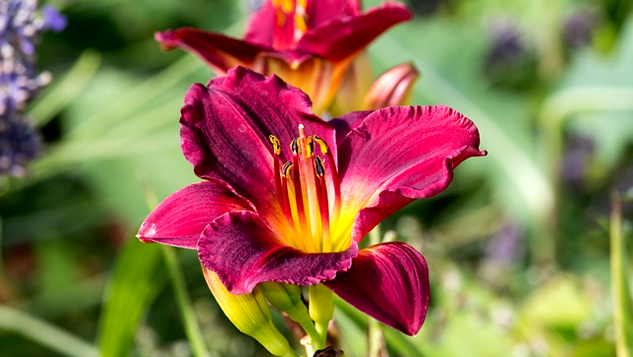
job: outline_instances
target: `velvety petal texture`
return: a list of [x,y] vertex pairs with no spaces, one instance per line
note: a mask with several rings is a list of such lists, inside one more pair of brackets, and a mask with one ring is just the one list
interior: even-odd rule
[[223,73],[238,65],[245,66],[251,66],[258,54],[267,50],[268,48],[226,36],[221,34],[208,32],[192,28],[180,28],[182,29],[164,31],[155,34],[155,38],[162,46],[165,50],[181,47],[194,53],[203,59],[218,72]]
[[346,251],[335,253],[305,253],[284,244],[283,237],[279,237],[276,232],[271,231],[257,215],[250,211],[238,211],[227,213],[218,218],[204,230],[198,244],[198,254],[203,265],[216,273],[229,291],[235,294],[250,293],[258,283],[272,281],[300,285],[314,285],[326,280],[333,279],[337,273],[348,269],[358,251],[355,243]]
[[254,210],[253,206],[245,199],[239,196],[225,183],[213,180],[190,185],[170,195],[145,219],[140,228],[137,237],[144,242],[155,242],[183,248],[196,249],[201,232],[216,218],[227,212],[238,210]]
[[373,40],[393,25],[411,19],[411,14],[405,6],[399,3],[392,2],[371,10],[361,15],[332,20],[321,25],[304,34],[297,44],[297,50],[312,53],[332,61],[339,61],[359,51],[365,47]]
[[193,85],[187,93],[184,106],[181,110],[181,147],[186,158],[193,164],[195,174],[206,179],[214,178],[229,183],[238,194],[248,198],[267,221],[274,222],[277,228],[283,229],[285,220],[281,214],[274,181],[272,148],[268,135],[275,135],[283,144],[281,156],[284,162],[292,159],[288,144],[298,136],[298,127],[301,123],[309,133],[318,135],[330,142],[334,142],[335,132],[331,126],[311,113],[309,98],[299,90],[288,85],[275,76],[265,77],[240,66],[229,71],[228,76],[212,79],[206,87],[200,84]]
[[427,265],[422,255],[412,247],[406,244],[397,242],[376,245],[360,251],[357,257],[353,259],[352,266],[347,272],[337,275],[336,279],[323,283],[346,301],[361,311],[390,326],[409,335],[415,335],[421,327],[425,319],[429,301],[430,291]]
[[356,124],[339,144],[339,167],[341,179],[341,194],[348,210],[346,219],[354,219],[353,239],[358,242],[380,221],[415,199],[428,198],[444,190],[452,180],[454,168],[466,158],[486,155],[485,151],[479,151],[479,133],[473,122],[456,111],[446,106],[432,106],[430,107],[391,107],[378,110],[368,115],[359,124],[357,119],[348,121]]

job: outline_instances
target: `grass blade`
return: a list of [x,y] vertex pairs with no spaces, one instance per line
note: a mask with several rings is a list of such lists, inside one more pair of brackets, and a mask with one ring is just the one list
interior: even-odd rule
[[192,352],[195,357],[201,357],[210,356],[206,347],[202,333],[195,316],[193,306],[187,292],[185,282],[182,271],[177,261],[177,257],[174,248],[167,246],[162,246],[165,261],[175,294],[187,336],[190,343]]
[[104,306],[100,323],[99,345],[102,355],[110,357],[127,356],[132,345],[137,327],[143,313],[152,302],[167,280],[167,276],[163,262],[162,251],[160,245],[144,244],[135,239],[130,239],[120,253],[113,269],[113,273],[105,297]]
[[611,253],[611,285],[613,297],[615,336],[616,352],[618,357],[629,357],[633,356],[633,310],[631,306],[631,297],[628,284],[627,263],[627,255],[625,241],[625,236],[622,221],[620,201],[617,192],[613,191],[611,201],[612,199],[611,224],[610,231]]

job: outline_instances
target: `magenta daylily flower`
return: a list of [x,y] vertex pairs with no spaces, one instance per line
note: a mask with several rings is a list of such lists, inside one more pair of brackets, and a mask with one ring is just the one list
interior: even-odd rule
[[144,221],[137,236],[142,240],[197,250],[203,267],[214,272],[232,294],[250,293],[259,283],[272,281],[306,286],[322,283],[358,309],[390,326],[411,335],[416,334],[425,319],[429,296],[428,270],[423,256],[411,246],[399,242],[383,243],[360,250],[358,245],[366,234],[384,218],[416,199],[430,197],[444,190],[452,180],[454,167],[469,157],[486,155],[478,149],[479,135],[476,126],[461,114],[445,106],[421,107],[393,107],[349,114],[327,122],[312,114],[308,96],[274,76],[266,77],[239,66],[225,76],[212,79],[207,86],[195,84],[187,92],[181,114],[181,146],[186,159],[193,165],[195,173],[205,181],[188,186],[166,198]]
[[357,55],[374,39],[393,25],[410,19],[411,15],[404,5],[394,2],[388,2],[377,8],[361,13],[359,0],[330,0],[326,1],[304,0],[265,0],[263,6],[253,15],[243,41],[217,33],[213,33],[191,28],[185,28],[157,33],[155,39],[167,49],[179,47],[189,50],[202,58],[219,74],[224,74],[231,68],[238,65],[250,68],[265,75],[276,74],[288,83],[305,91],[313,101],[313,109],[317,114],[328,107],[349,66]]

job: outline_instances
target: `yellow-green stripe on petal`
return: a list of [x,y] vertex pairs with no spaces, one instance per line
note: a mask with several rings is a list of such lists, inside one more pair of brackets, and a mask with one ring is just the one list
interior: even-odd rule
[[234,295],[227,290],[214,272],[203,267],[203,272],[208,285],[214,297],[224,313],[239,331],[254,338],[271,353],[276,356],[291,357],[297,357],[297,354],[293,351],[285,337],[277,330],[272,321],[268,305],[262,293],[257,289],[251,294]]

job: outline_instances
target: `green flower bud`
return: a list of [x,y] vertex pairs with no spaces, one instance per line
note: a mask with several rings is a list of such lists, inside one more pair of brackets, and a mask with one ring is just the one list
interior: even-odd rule
[[227,317],[235,326],[241,332],[254,338],[272,354],[276,356],[293,357],[297,357],[297,355],[290,346],[287,340],[278,330],[274,325],[272,321],[269,308],[265,298],[258,289],[254,290],[252,294],[247,294],[235,295],[229,292],[219,279],[215,273],[203,267],[203,272],[208,285],[219,306]]
[[287,314],[290,319],[298,323],[309,336],[317,336],[316,330],[308,313],[308,309],[301,299],[301,290],[299,286],[295,285],[290,285],[274,282],[266,282],[258,285],[258,287],[271,305],[278,310]]

